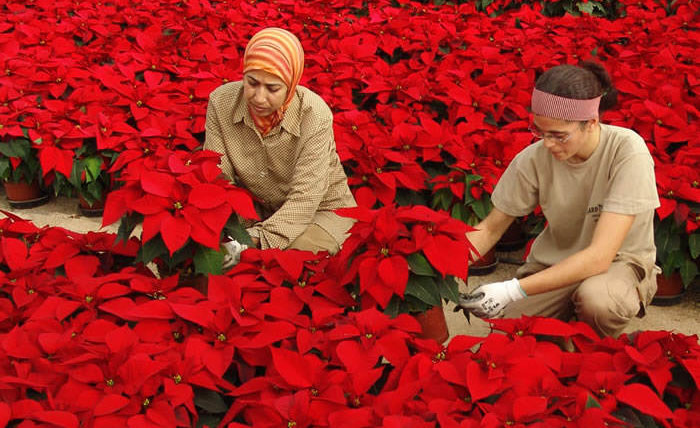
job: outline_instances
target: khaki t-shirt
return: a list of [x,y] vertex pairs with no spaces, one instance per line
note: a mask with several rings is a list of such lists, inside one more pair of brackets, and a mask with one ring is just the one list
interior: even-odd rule
[[493,192],[492,199],[494,206],[510,216],[521,216],[530,214],[539,203],[548,223],[533,244],[527,260],[547,265],[552,265],[590,245],[597,222],[602,211],[634,215],[636,219],[617,254],[633,254],[653,267],[656,253],[653,230],[654,209],[659,206],[652,158],[641,136],[629,129],[601,123],[600,143],[590,157],[582,163],[571,163],[556,160],[544,146],[542,141],[538,141],[518,154],[507,168]]
[[260,214],[263,220],[248,229],[251,235],[259,238],[261,248],[286,248],[313,223],[323,228],[340,244],[344,241],[353,219],[340,217],[333,212],[336,208],[351,207],[357,205],[347,183],[347,179],[336,150],[332,124],[333,118],[332,112],[322,98],[307,88],[299,86],[281,122],[264,137],[258,131],[249,113],[243,94],[243,84],[239,81],[220,86],[211,93],[207,110],[205,148],[222,153],[221,170],[235,183],[248,189],[258,198]]

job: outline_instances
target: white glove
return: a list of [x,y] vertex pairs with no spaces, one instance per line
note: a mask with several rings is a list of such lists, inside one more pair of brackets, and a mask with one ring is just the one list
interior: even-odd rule
[[222,244],[222,247],[224,251],[223,270],[227,270],[239,263],[240,259],[240,254],[248,248],[246,244],[241,244],[235,240],[231,240]]
[[479,287],[468,295],[461,294],[458,305],[463,309],[472,313],[478,317],[483,318],[499,318],[503,316],[503,311],[508,304],[528,297],[520,285],[518,279],[513,279],[506,281],[486,284]]

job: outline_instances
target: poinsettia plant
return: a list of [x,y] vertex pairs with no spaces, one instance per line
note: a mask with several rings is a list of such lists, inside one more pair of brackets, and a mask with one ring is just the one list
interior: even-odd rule
[[432,208],[449,211],[454,218],[461,220],[471,226],[475,226],[488,215],[493,207],[489,192],[484,189],[484,181],[481,176],[470,171],[466,171],[460,168],[454,167],[446,174],[438,175],[431,180],[432,188]]
[[458,289],[456,277],[466,281],[468,264],[473,248],[466,238],[466,234],[471,228],[464,223],[451,217],[447,212],[432,210],[424,205],[412,206],[388,206],[377,209],[359,207],[336,210],[339,215],[356,219],[349,235],[337,257],[349,264],[342,283],[354,283],[354,292],[363,307],[377,306],[394,316],[400,313],[419,313],[442,304],[443,300],[458,302]]
[[223,176],[218,166],[221,155],[213,151],[199,150],[193,152],[160,148],[151,154],[128,163],[119,177],[122,187],[109,193],[103,215],[103,227],[120,220],[119,237],[125,240],[129,238],[137,225],[141,225],[142,229],[140,236],[142,243],[137,260],[143,263],[156,262],[165,273],[177,271],[199,274],[221,274],[224,254],[221,250],[222,240],[230,236],[242,243],[250,244],[250,238],[239,220],[239,216],[245,219],[258,219],[252,196],[248,191],[233,185]]
[[63,194],[69,196],[78,196],[86,208],[103,208],[107,194],[110,190],[112,185],[112,175],[110,168],[120,154],[114,150],[97,150],[94,139],[87,139],[80,147],[76,149],[70,176],[65,178],[61,172],[56,172],[52,187],[56,195]]
[[41,167],[37,153],[28,139],[19,137],[0,142],[0,180],[13,183],[24,182],[30,184],[34,182],[43,183],[42,176]]
[[686,288],[694,282],[700,276],[700,272],[698,268],[698,260],[700,260],[700,232],[696,231],[688,235],[684,229],[684,224],[674,215],[669,215],[662,220],[657,216],[655,219],[655,240],[657,251],[657,264],[662,268],[662,274],[668,278],[675,273],[679,273],[683,284]]

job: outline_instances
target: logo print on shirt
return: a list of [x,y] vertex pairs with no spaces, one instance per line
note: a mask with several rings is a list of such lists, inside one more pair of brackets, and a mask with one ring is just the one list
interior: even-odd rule
[[599,204],[588,207],[586,215],[592,215],[593,221],[597,222],[601,214],[602,210],[602,204]]

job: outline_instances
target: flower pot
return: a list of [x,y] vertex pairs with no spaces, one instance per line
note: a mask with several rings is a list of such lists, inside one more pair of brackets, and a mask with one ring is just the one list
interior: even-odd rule
[[449,337],[449,333],[444,312],[442,306],[435,306],[423,313],[415,314],[414,317],[419,323],[421,325],[422,331],[417,337],[424,339],[433,339],[442,345]]
[[468,270],[468,274],[478,276],[486,275],[492,273],[495,269],[498,263],[498,260],[495,255],[495,250],[496,249],[492,248],[479,259],[475,261],[469,266]]
[[93,203],[91,207],[90,203],[80,194],[78,196],[79,203],[78,207],[80,212],[83,216],[92,217],[102,216],[104,208],[104,196],[103,200]]
[[496,244],[496,249],[500,251],[513,251],[521,249],[526,245],[528,238],[521,221],[515,219]]
[[44,204],[49,200],[48,195],[44,193],[39,184],[38,181],[34,181],[30,184],[25,182],[12,182],[6,181],[3,182],[7,199],[11,207],[18,209],[35,207]]
[[685,289],[679,272],[673,272],[670,277],[667,277],[663,274],[657,274],[657,292],[652,300],[651,304],[659,306],[667,306],[676,304],[680,302],[685,291]]

